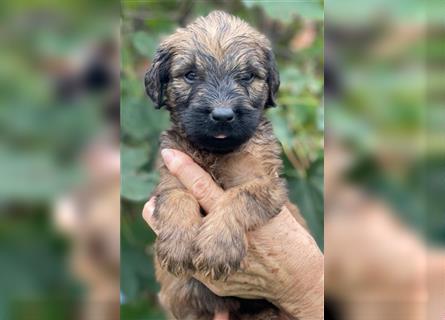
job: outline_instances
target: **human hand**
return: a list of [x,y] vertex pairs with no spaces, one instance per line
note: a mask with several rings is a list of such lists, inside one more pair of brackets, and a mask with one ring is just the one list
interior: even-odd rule
[[353,187],[343,185],[340,193],[337,187],[334,204],[327,207],[327,219],[325,219],[325,248],[326,260],[325,271],[326,277],[325,294],[337,304],[337,309],[345,320],[361,318],[365,314],[368,319],[414,320],[427,319],[438,319],[445,313],[445,292],[443,284],[445,265],[445,252],[430,250],[419,234],[403,222],[398,214],[384,202]]
[[[287,208],[283,207],[282,212],[265,225],[247,234],[248,251],[240,269],[223,280],[213,280],[197,273],[193,276],[202,282],[218,296],[237,296],[243,298],[267,299],[288,314],[299,319],[323,319],[323,256],[312,237],[295,219]],[[205,211],[211,213],[216,200],[223,196],[224,192],[212,179],[209,174],[192,161],[190,157],[176,150],[163,150],[162,155],[167,167],[195,197]],[[153,216],[155,200],[151,199],[144,207],[143,216],[151,228],[157,233],[156,220]]]

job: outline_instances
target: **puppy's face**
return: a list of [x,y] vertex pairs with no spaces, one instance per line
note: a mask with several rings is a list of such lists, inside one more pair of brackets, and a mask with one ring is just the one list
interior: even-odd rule
[[150,69],[146,74],[145,83],[147,92],[158,108],[165,105],[171,113],[172,119],[182,130],[190,141],[200,148],[213,152],[224,153],[232,151],[252,137],[260,121],[262,113],[265,107],[274,105],[274,97],[279,85],[278,75],[268,40],[241,20],[221,12],[215,12],[204,18],[201,18],[184,29],[180,29],[161,44]]

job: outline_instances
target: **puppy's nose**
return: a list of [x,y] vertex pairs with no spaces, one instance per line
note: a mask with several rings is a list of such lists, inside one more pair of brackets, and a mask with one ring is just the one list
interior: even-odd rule
[[235,115],[232,109],[227,107],[216,107],[211,113],[211,117],[214,121],[221,122],[229,122],[233,120],[235,116]]

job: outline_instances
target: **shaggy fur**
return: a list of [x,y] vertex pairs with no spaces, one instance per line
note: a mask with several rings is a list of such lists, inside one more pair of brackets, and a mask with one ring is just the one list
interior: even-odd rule
[[[203,218],[199,204],[177,179],[169,173],[164,164],[160,162],[160,182],[156,190],[157,199],[154,214],[159,223],[159,233],[156,244],[156,256],[157,276],[161,286],[160,301],[175,319],[211,319],[216,311],[230,310],[232,319],[288,319],[266,300],[247,300],[231,297],[218,297],[191,276],[196,270],[216,279],[223,278],[239,269],[247,249],[246,232],[264,224],[278,213],[288,200],[284,181],[279,176],[282,165],[280,158],[280,147],[264,114],[265,109],[275,104],[274,99],[279,86],[279,77],[269,40],[241,20],[222,12],[216,11],[179,30],[161,43],[145,79],[146,91],[158,109],[164,106],[170,111],[172,127],[161,135],[161,148],[173,148],[184,152],[191,156],[195,162],[205,169],[226,192],[215,204],[212,212]],[[217,108],[234,111],[232,121],[214,121],[211,113]]]

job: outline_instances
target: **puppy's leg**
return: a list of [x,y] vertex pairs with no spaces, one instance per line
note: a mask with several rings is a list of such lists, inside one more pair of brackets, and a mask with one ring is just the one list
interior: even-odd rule
[[280,212],[281,208],[288,198],[284,182],[279,178],[265,177],[251,180],[251,181],[227,190],[222,198],[216,203],[213,211],[204,218],[195,241],[194,245],[197,252],[193,261],[196,268],[208,276],[217,279],[228,275],[239,268],[247,249],[246,231],[253,229],[265,223],[271,218]]
[[203,284],[199,281],[193,278],[191,278],[187,281],[186,290],[187,288],[188,298],[190,305],[195,311],[195,315],[204,317],[209,315],[212,320],[216,312],[229,312],[237,310],[239,307],[239,302],[237,299],[230,297],[221,297],[216,295]]
[[205,314],[196,308],[191,302],[191,296],[192,292],[189,287],[187,278],[178,278],[173,275],[164,269],[162,269],[158,264],[156,272],[157,278],[161,285],[161,289],[159,295],[159,302],[166,312],[168,320],[212,320],[212,314]]
[[159,296],[160,302],[164,309],[168,312],[171,319],[178,319],[183,320],[187,319],[194,320],[213,320],[214,316],[216,312],[226,311],[228,312],[237,310],[239,307],[239,302],[234,298],[226,298],[217,296],[200,282],[193,278],[177,278],[170,273],[158,266],[156,274],[159,282],[161,283],[161,290]]
[[159,263],[161,267],[178,276],[182,276],[191,273],[193,270],[192,257],[193,241],[197,233],[198,228],[202,221],[199,204],[195,199],[173,176],[169,176],[165,171],[161,175],[161,181],[156,192],[158,194],[154,212],[154,216],[158,223],[159,233],[156,242],[156,252]]

